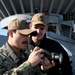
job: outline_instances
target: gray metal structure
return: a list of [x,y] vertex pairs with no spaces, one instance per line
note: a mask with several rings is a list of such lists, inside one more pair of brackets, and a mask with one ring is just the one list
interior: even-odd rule
[[[0,0],[0,20],[6,17],[16,14],[22,14],[29,13],[33,13],[35,8],[38,8],[39,12],[44,12],[45,9],[48,9],[50,15],[52,12],[54,14],[58,14],[62,15],[66,13],[69,13],[74,12],[74,13],[75,14],[75,4],[75,0]],[[75,16],[75,15],[74,15],[74,18]]]

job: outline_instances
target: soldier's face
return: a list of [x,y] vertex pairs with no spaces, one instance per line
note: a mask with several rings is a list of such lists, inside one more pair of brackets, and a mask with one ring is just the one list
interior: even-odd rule
[[28,41],[28,35],[24,35],[20,34],[17,30],[15,34],[13,31],[12,39],[12,43],[16,48],[21,49],[25,49],[27,45]]
[[32,29],[30,30],[37,31],[37,36],[33,36],[32,38],[35,42],[40,41],[43,37],[47,30],[47,28],[43,25],[39,24],[37,25],[33,25],[29,28]]

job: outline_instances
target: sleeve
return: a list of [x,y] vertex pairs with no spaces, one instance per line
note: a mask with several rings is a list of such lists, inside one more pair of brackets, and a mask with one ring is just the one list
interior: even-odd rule
[[[40,75],[44,75],[40,70],[38,71],[37,69],[37,72],[35,72],[33,67],[31,66],[30,62],[27,61],[25,62],[18,67],[13,69],[13,73],[12,71],[13,75],[17,74],[18,75],[37,75],[35,74]],[[37,67],[36,66],[36,68],[37,68]]]
[[64,75],[72,75],[72,67],[71,63],[69,59],[69,57],[67,53],[67,52],[64,51],[63,54],[63,59],[61,67],[62,73]]
[[13,69],[5,73],[7,73],[7,75],[30,75],[31,74],[32,75],[33,71],[33,69],[31,65],[27,60],[26,62],[25,62],[18,67],[17,68],[13,68]]
[[60,44],[58,44],[58,49],[60,52],[61,54],[62,52],[63,58],[61,66],[60,64],[61,68],[61,71],[62,75],[72,75],[72,67],[68,54]]

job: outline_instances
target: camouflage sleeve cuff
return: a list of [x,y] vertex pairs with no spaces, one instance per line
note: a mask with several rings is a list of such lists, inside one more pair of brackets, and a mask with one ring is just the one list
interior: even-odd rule
[[20,73],[27,74],[33,71],[33,67],[31,65],[29,61],[26,61],[18,67],[14,69],[17,73]]

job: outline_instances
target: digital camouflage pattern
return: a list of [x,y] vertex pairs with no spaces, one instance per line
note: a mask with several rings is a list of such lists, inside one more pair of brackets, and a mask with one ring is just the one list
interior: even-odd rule
[[28,61],[24,61],[23,63],[18,66],[17,62],[19,61],[19,60],[16,55],[15,55],[13,51],[11,51],[11,49],[7,43],[1,47],[0,50],[0,75],[43,75],[39,69],[39,67],[38,66],[34,67],[32,67],[30,63]]

